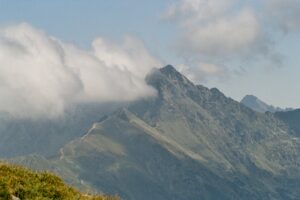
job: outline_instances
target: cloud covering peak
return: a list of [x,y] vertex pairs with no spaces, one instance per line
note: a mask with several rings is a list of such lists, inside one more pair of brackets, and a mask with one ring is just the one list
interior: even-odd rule
[[50,36],[26,23],[23,23],[18,25],[0,28],[0,112],[5,112],[15,117],[26,118],[49,117],[56,117],[63,114],[68,105],[85,102],[113,102],[131,101],[140,98],[155,95],[155,90],[146,84],[144,80],[145,76],[152,68],[161,66],[160,60],[155,57],[147,50],[142,41],[133,37],[127,37],[120,43],[107,40],[103,38],[97,38],[93,41],[91,49],[87,51],[78,48],[74,45],[65,43],[55,38]]

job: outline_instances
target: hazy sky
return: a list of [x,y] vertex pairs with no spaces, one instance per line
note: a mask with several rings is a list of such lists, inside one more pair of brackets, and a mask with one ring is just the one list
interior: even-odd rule
[[[20,33],[32,34],[37,36],[30,39],[42,38],[43,42],[37,44],[45,46],[45,52],[54,51],[52,46],[59,46],[67,57],[67,60],[79,55],[92,60],[96,57],[103,70],[112,68],[111,66],[122,66],[114,69],[110,76],[117,77],[123,76],[119,74],[125,67],[129,75],[129,79],[139,83],[150,63],[156,65],[173,64],[183,73],[195,82],[211,87],[216,87],[232,98],[239,100],[246,94],[253,94],[265,101],[274,105],[284,107],[300,107],[300,55],[300,0],[294,0],[152,0],[111,0],[107,1],[97,0],[54,0],[50,1],[42,0],[0,0],[0,24],[1,28],[0,39],[0,53],[5,52],[5,56],[0,55],[0,64],[10,66],[9,55],[13,52],[8,44],[11,40],[19,42],[29,48],[27,40]],[[59,64],[62,75],[71,78],[65,87],[72,88],[72,93],[62,97],[53,85],[53,99],[60,99],[62,105],[67,98],[99,99],[99,95],[91,97],[90,92],[92,84],[81,77],[73,77],[72,73],[66,72],[65,66],[72,62],[68,61]],[[3,67],[1,81],[10,79],[10,70]],[[0,96],[7,98],[7,102],[16,97],[9,92],[4,95],[0,91]],[[9,91],[16,86],[7,81],[5,90]],[[113,98],[115,94],[105,91],[105,99]],[[136,90],[147,90],[147,94],[151,93],[148,88],[141,83],[141,87]],[[117,92],[123,88],[117,84],[113,83]],[[136,92],[132,97],[143,95],[143,92]],[[55,76],[54,85],[58,84],[60,79]],[[40,61],[27,64],[38,65]],[[34,91],[39,89],[32,89],[33,82],[29,89]],[[52,106],[51,102],[47,102],[46,106]],[[52,37],[59,41],[53,43]],[[20,65],[14,63],[16,70]],[[109,72],[100,71],[102,75]],[[139,52],[139,56],[131,56]],[[78,93],[84,93],[79,98]],[[81,92],[80,87],[86,88]],[[2,104],[7,107],[12,105]],[[75,45],[71,49],[70,44]],[[87,80],[91,76],[86,75]],[[12,110],[3,110],[9,112]]]

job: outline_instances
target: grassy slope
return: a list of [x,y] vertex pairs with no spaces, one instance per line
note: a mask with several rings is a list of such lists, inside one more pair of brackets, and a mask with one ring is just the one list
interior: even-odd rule
[[56,176],[50,173],[46,172],[39,173],[33,172],[24,168],[17,166],[0,163],[0,199],[6,200],[10,200],[12,197],[12,195],[17,197],[23,200],[46,200],[50,199],[61,200],[117,200],[120,199],[116,197],[104,196],[92,196],[85,194],[80,193],[80,192],[73,188],[64,184],[62,180]]

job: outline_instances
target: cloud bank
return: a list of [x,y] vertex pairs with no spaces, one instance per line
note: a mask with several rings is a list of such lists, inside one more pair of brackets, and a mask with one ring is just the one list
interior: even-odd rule
[[274,25],[282,29],[285,33],[294,32],[294,31],[299,32],[300,30],[300,19],[299,21],[300,15],[300,1],[298,0],[265,0],[264,4],[265,4],[267,16],[272,23]]
[[[174,23],[178,26],[179,34],[175,45],[178,55],[184,58],[189,72],[196,74],[201,72],[204,81],[205,77],[221,76],[228,72],[227,65],[233,63],[240,65],[261,60],[267,61],[269,65],[278,66],[282,64],[282,55],[276,51],[276,39],[274,35],[278,35],[281,30],[288,32],[300,30],[300,24],[299,20],[300,14],[300,4],[298,0],[273,0],[253,1],[231,0],[177,0],[168,8],[164,14],[164,18]],[[207,70],[207,66],[211,66],[211,70]],[[206,70],[202,70],[205,65]]]
[[100,38],[95,39],[90,50],[86,51],[78,48],[72,44],[68,44],[50,36],[26,23],[23,23],[18,25],[0,28],[0,112],[8,113],[14,117],[25,118],[38,118],[43,117],[52,118],[62,115],[69,105],[85,102],[109,102],[113,101],[118,102],[130,101],[141,98],[155,95],[155,90],[146,84],[144,80],[145,76],[152,68],[161,66],[161,62],[147,50],[142,41],[133,37],[127,37],[120,43]]

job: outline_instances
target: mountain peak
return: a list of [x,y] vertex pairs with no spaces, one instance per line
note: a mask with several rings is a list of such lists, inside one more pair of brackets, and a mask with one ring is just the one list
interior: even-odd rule
[[275,113],[273,112],[287,111],[292,109],[285,109],[273,106],[268,104],[261,100],[257,97],[253,95],[246,95],[241,101],[241,103],[255,111],[263,113],[266,112],[270,112]]
[[175,84],[176,85],[193,85],[192,82],[187,79],[184,75],[179,72],[171,65],[168,65],[164,67],[157,70],[152,71],[146,78],[146,80],[148,84],[154,86],[157,90],[160,86],[164,86],[168,85],[171,86]]
[[241,103],[255,111],[263,113],[267,111],[273,112],[274,110],[274,108],[262,101],[257,97],[253,95],[246,95],[241,101]]
[[170,65],[166,65],[166,66],[161,68],[160,71],[164,74],[179,73],[175,68],[174,66]]
[[186,81],[187,79],[184,75],[177,71],[175,67],[171,65],[168,65],[164,67],[159,70],[162,74],[169,78],[174,79],[172,80]]
[[182,74],[181,73],[177,71],[175,67],[171,65],[168,65],[164,67],[159,69],[159,72],[169,79],[170,80],[185,84],[192,84],[192,82]]
[[242,101],[245,100],[259,100],[258,97],[257,97],[253,95],[246,95],[242,100]]

